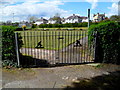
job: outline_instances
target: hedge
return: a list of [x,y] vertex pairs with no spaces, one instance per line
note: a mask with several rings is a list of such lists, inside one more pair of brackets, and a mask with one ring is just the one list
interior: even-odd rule
[[94,33],[97,32],[96,37],[96,62],[99,62],[112,63],[120,64],[120,59],[119,61],[120,55],[120,24],[117,23],[119,22],[108,21],[110,22],[102,22],[97,25],[91,25],[88,32],[89,36],[89,41],[90,43],[94,43],[95,36]]
[[41,24],[40,23],[39,28],[55,28],[68,27],[87,27],[88,23],[86,22],[82,22],[84,23],[71,23],[59,24]]
[[[16,62],[16,58],[15,43],[15,36],[14,32],[17,28],[18,27],[10,26],[2,26],[2,59],[4,63],[4,60],[7,64],[7,60],[9,62]],[[18,38],[19,46],[18,45],[19,48],[22,47],[22,43],[23,45],[22,40],[22,36],[21,38],[20,34],[18,34]]]

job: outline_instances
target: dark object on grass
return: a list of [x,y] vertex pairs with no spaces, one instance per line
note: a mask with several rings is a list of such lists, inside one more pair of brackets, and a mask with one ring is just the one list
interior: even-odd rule
[[76,40],[75,45],[74,43],[74,47],[81,46],[83,45],[80,44],[80,40]]
[[57,39],[64,39],[64,37],[60,37]]
[[41,43],[41,42],[42,41],[38,42],[37,46],[34,48],[44,48]]
[[16,31],[23,31],[23,29],[21,28],[16,28]]

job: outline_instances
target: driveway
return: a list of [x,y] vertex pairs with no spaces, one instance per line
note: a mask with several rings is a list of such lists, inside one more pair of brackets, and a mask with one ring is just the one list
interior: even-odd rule
[[45,68],[37,68],[15,69],[8,69],[10,70],[5,69],[1,70],[3,71],[3,78],[2,76],[3,81],[2,84],[4,88],[63,88],[67,86],[65,85],[70,85],[72,81],[73,82],[75,81],[79,78],[83,79],[86,78],[91,78],[97,76],[103,75],[103,74],[107,75],[110,73],[108,72],[120,71],[120,66],[116,65],[108,64],[98,65],[100,64],[86,64],[84,65],[75,65],[59,67]]

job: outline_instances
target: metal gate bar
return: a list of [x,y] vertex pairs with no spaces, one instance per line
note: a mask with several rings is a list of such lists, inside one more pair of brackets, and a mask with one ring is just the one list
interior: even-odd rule
[[[87,31],[83,30],[83,31],[50,31],[25,31],[21,33],[23,40],[24,45],[23,46],[20,50],[21,53],[26,56],[31,57],[34,59],[34,63],[31,64],[31,61],[29,60],[27,60],[29,64],[34,65],[38,65],[39,61],[45,60],[46,61],[51,64],[70,63],[81,63],[94,62],[92,61],[94,53],[93,50],[94,50],[93,46],[90,46],[88,42],[88,36]],[[41,41],[41,45],[44,47],[36,48],[34,47]],[[77,40],[79,40],[81,45],[83,46],[77,46],[76,41]]]

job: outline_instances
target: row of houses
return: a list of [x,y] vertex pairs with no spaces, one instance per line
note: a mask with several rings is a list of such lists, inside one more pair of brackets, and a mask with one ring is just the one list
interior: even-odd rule
[[48,20],[41,17],[40,19],[36,20],[34,24],[40,25],[41,24],[53,24],[57,23],[60,24],[71,23],[75,23],[88,22],[88,21],[87,17],[83,17],[73,14],[73,15],[66,18],[61,18],[57,16],[55,16],[49,19]]
[[[40,19],[36,20],[34,24],[40,25],[41,24],[53,24],[57,23],[60,24],[71,23],[75,23],[88,22],[88,18],[84,16],[80,16],[73,14],[73,15],[66,18],[60,18],[59,16],[55,16],[49,19],[48,20],[42,17]],[[96,13],[98,14],[94,14],[93,18],[93,22],[97,22],[101,21],[105,19],[105,14],[106,13],[102,14]]]
[[[48,20],[42,17],[34,22],[34,24],[40,25],[41,24],[56,24],[54,23],[60,24],[71,23],[75,23],[88,22],[88,18],[84,16],[79,16],[74,14],[66,18],[60,18],[59,16],[55,16],[51,18],[48,19]],[[93,15],[93,20],[90,21],[94,22],[99,22],[105,19],[106,19],[105,14],[106,13],[102,14],[98,13]],[[19,26],[26,25],[27,26],[31,26],[32,24],[33,23],[23,21],[23,22],[16,23],[14,24],[19,24]],[[12,23],[12,21],[8,21],[4,24],[11,25]],[[2,22],[1,24],[3,24]]]

